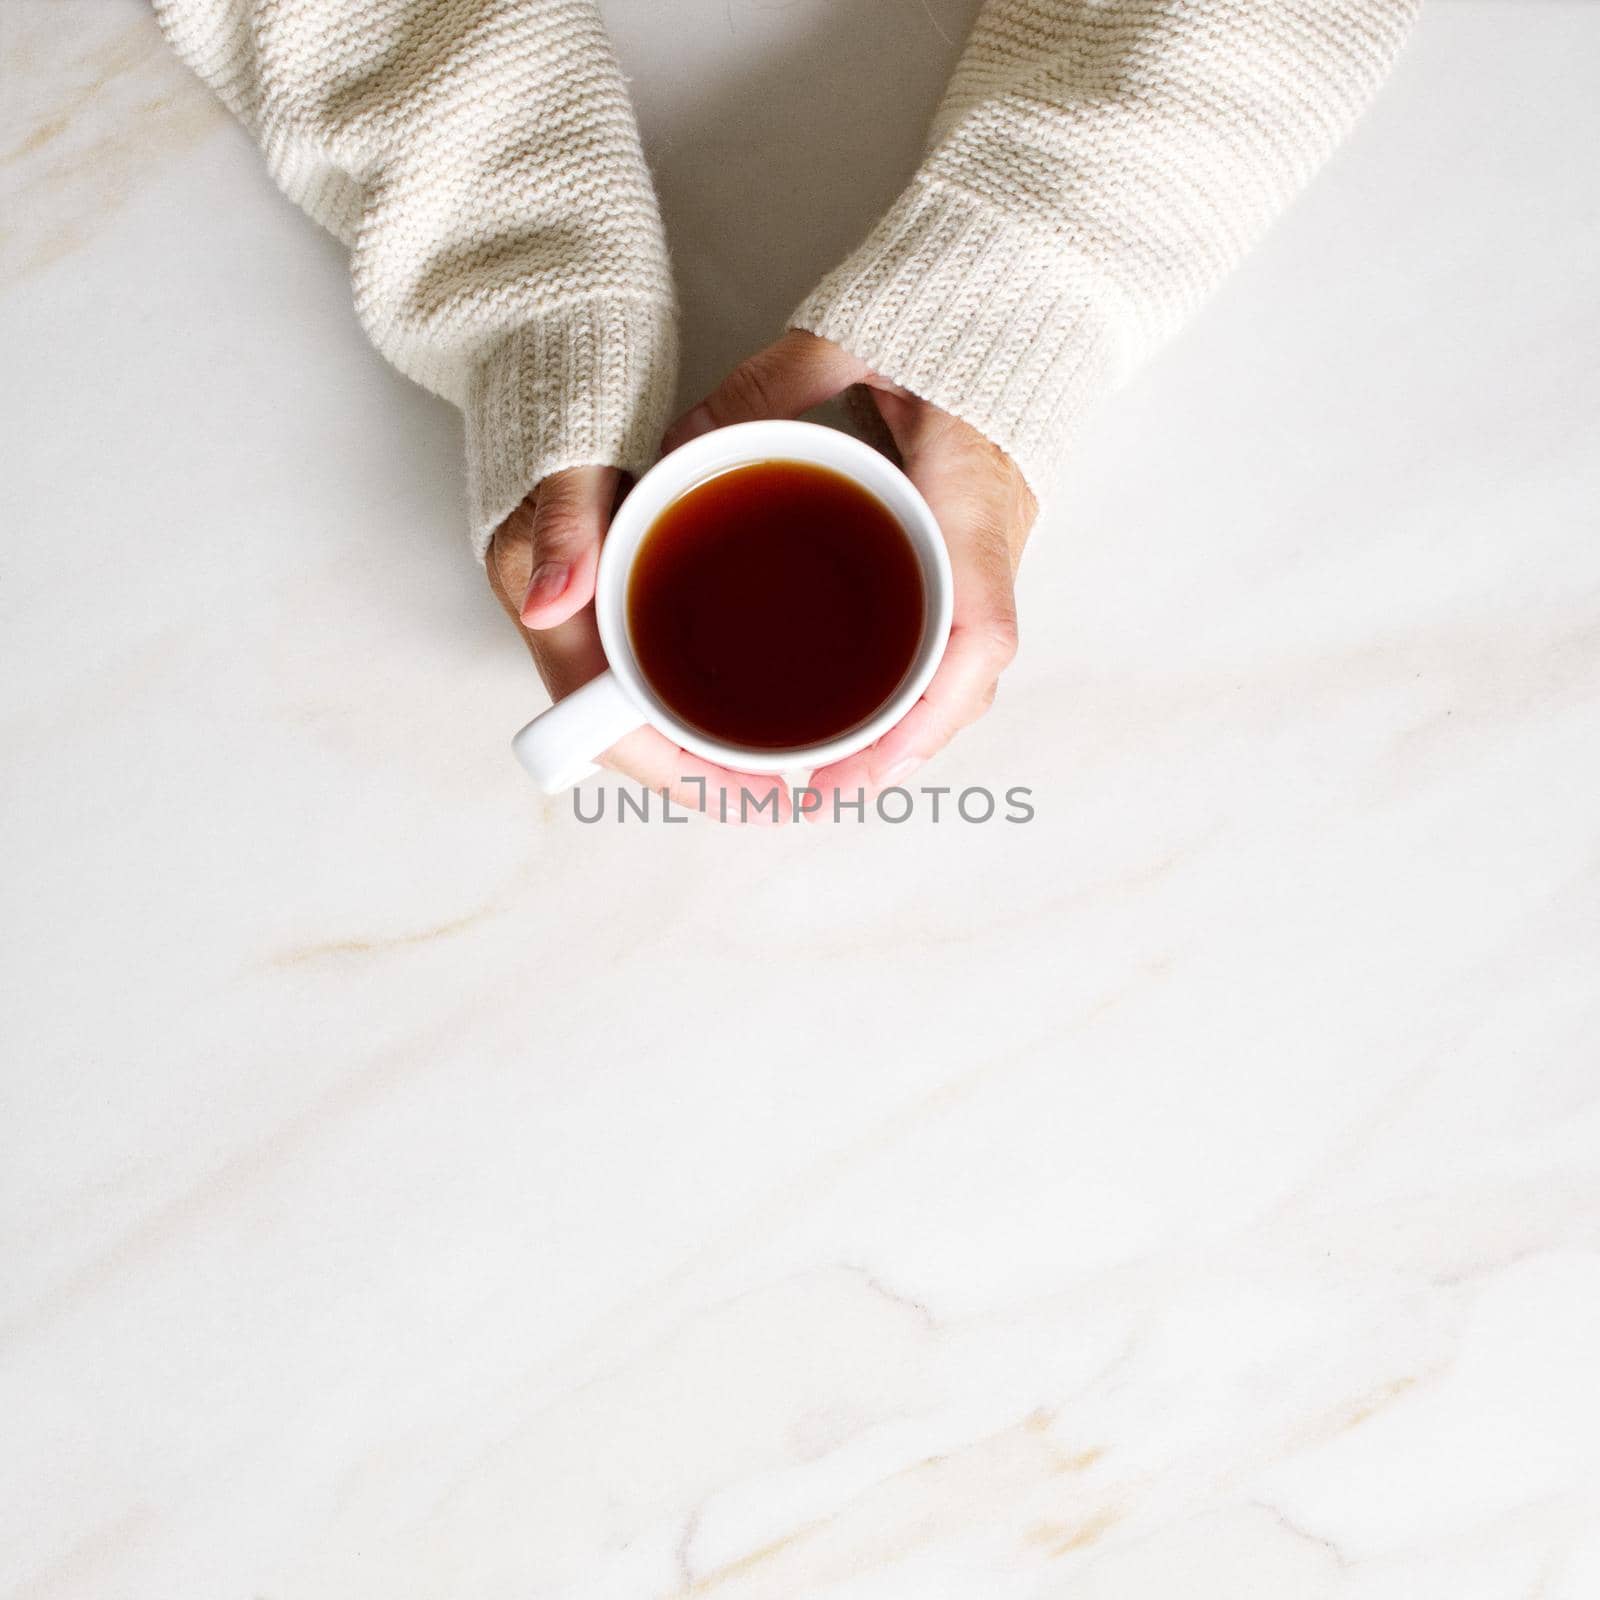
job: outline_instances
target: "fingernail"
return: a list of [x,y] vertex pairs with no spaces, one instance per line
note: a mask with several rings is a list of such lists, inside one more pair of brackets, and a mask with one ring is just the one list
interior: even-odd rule
[[709,408],[703,403],[690,409],[669,431],[666,442],[669,449],[674,449],[714,429],[715,423]]
[[882,787],[887,788],[895,786],[915,771],[920,764],[920,757],[906,757],[890,766],[879,780]]
[[565,590],[569,578],[570,568],[565,562],[551,560],[540,563],[534,570],[520,611],[525,614],[534,607],[555,599]]

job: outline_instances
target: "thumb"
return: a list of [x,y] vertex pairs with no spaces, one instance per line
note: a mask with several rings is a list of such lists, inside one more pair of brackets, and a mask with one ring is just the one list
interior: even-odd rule
[[829,340],[792,328],[774,343],[736,366],[713,392],[670,427],[662,444],[665,453],[704,433],[735,423],[772,418],[793,418],[831,398],[863,378],[867,370],[860,360]]
[[600,544],[609,522],[620,479],[619,470],[606,467],[577,467],[552,474],[539,485],[533,504],[531,535],[531,577],[519,610],[523,625],[534,630],[550,628],[570,617],[593,598]]

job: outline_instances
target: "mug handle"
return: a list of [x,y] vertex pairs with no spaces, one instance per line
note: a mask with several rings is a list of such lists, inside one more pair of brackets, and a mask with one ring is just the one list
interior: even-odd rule
[[559,701],[520,730],[512,740],[513,753],[546,795],[562,792],[598,770],[591,762],[619,739],[645,724],[646,717],[626,694],[610,669]]

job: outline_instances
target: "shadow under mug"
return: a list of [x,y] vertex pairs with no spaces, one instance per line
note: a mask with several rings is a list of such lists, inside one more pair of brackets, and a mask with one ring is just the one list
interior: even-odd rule
[[[513,753],[546,794],[559,793],[596,771],[592,761],[625,735],[647,724],[701,758],[738,771],[771,774],[817,768],[866,748],[902,718],[923,693],[943,656],[951,626],[952,582],[947,548],[934,515],[914,485],[887,457],[853,436],[809,422],[774,420],[738,424],[703,434],[662,459],[641,478],[617,511],[603,544],[597,573],[595,611],[608,669],[525,726],[513,739]],[[638,666],[627,626],[627,585],[642,542],[663,510],[696,485],[729,468],[775,460],[802,461],[834,470],[872,493],[894,517],[916,554],[923,580],[924,612],[921,636],[907,672],[892,696],[866,721],[825,742],[794,749],[757,749],[722,742],[681,721],[653,690]]]

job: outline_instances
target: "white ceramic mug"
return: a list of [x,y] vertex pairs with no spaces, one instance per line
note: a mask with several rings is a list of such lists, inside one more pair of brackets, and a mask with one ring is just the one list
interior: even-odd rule
[[[662,459],[640,480],[618,510],[606,536],[598,566],[595,605],[597,622],[609,669],[529,723],[512,740],[516,757],[546,793],[558,793],[593,773],[592,760],[629,733],[647,724],[701,758],[735,770],[768,774],[820,767],[867,747],[901,719],[922,694],[944,654],[951,623],[952,581],[947,550],[935,517],[911,481],[881,453],[848,434],[806,422],[775,420],[739,424],[703,434]],[[920,563],[924,592],[923,630],[911,664],[897,690],[866,722],[825,743],[787,750],[755,749],[724,743],[680,721],[653,691],[637,664],[627,625],[627,583],[644,537],[667,506],[701,482],[729,468],[773,460],[799,461],[827,467],[851,479],[879,499],[903,530]]]

